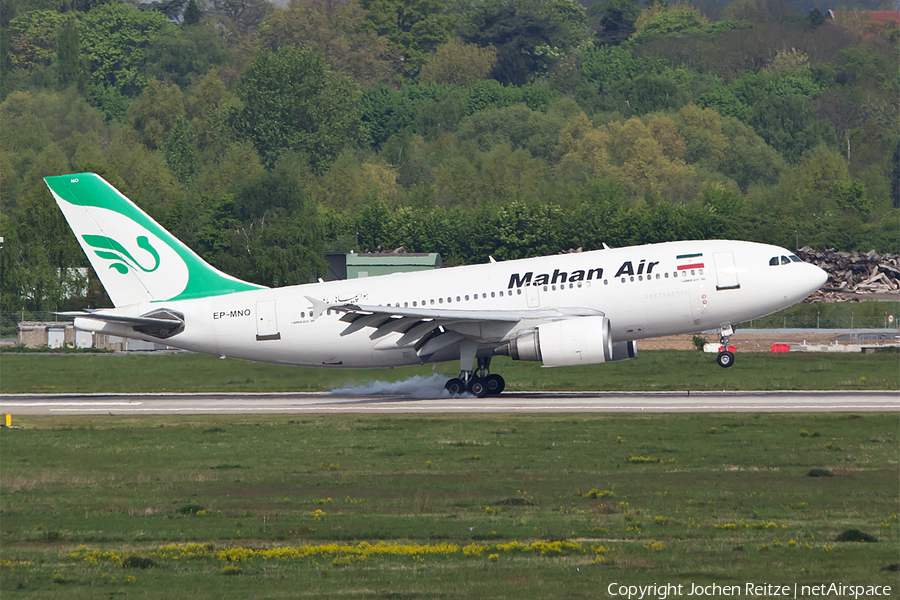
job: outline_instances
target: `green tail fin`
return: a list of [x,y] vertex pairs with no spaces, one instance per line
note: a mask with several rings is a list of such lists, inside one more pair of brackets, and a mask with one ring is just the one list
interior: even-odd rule
[[239,280],[215,269],[162,227],[100,176],[91,172],[45,178],[45,181],[114,304],[120,306],[140,303],[198,298],[264,288],[258,285]]

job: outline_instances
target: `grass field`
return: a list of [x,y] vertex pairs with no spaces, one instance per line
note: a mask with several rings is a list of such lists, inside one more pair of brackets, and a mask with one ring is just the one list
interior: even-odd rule
[[[692,584],[817,584],[893,585],[896,598],[897,574],[883,569],[897,561],[900,533],[898,518],[898,414],[717,415],[646,416],[334,417],[247,416],[149,417],[17,417],[18,429],[0,430],[0,596],[14,598],[528,598],[607,597],[608,585],[683,584],[685,595]],[[837,542],[834,538],[851,528],[878,538],[875,543]],[[809,477],[811,469],[827,469],[833,476]]]
[[[873,354],[740,353],[732,368],[722,369],[716,365],[713,355],[687,351],[639,351],[637,359],[583,367],[546,369],[535,363],[519,362],[500,357],[492,362],[492,370],[505,376],[508,390],[725,390],[900,389],[900,354],[895,351]],[[431,375],[431,366],[370,370],[343,370],[288,367],[190,354],[145,355],[79,354],[42,355],[5,353],[0,356],[0,393],[221,391],[251,392],[282,391],[319,391],[376,381],[398,381],[417,375]],[[456,376],[458,362],[438,364],[437,371]]]

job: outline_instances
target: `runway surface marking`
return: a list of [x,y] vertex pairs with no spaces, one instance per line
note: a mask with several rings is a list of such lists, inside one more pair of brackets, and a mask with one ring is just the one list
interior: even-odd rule
[[900,412],[900,396],[895,392],[822,392],[628,392],[550,392],[546,393],[516,392],[489,399],[465,398],[416,399],[402,396],[351,396],[323,393],[233,394],[176,394],[8,395],[0,395],[0,412],[14,415],[111,413],[116,414],[161,414],[372,413],[532,413],[565,412],[608,413],[619,412],[642,413],[699,412],[829,412],[862,411]]

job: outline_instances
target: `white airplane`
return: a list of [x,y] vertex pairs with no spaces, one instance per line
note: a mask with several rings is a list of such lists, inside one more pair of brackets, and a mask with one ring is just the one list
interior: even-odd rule
[[733,325],[766,315],[801,301],[825,283],[827,274],[781,247],[741,241],[681,241],[339,281],[323,282],[271,289],[236,279],[212,267],[103,179],[92,172],[44,178],[116,308],[69,312],[79,329],[154,342],[201,353],[289,365],[354,368],[389,367],[460,360],[460,375],[445,384],[452,395],[467,391],[479,397],[503,391],[503,377],[488,373],[492,356],[503,355],[516,360],[542,361],[544,366],[586,365],[635,358],[637,339],[718,329],[722,348],[716,360],[721,367],[731,367],[735,357],[727,349]]

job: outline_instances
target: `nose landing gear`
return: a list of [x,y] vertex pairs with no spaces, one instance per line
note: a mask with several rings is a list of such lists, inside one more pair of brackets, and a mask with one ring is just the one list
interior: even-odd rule
[[728,325],[721,328],[720,333],[720,350],[716,358],[717,363],[720,367],[727,368],[733,365],[735,358],[733,353],[728,350],[730,337],[735,333],[731,325]]

